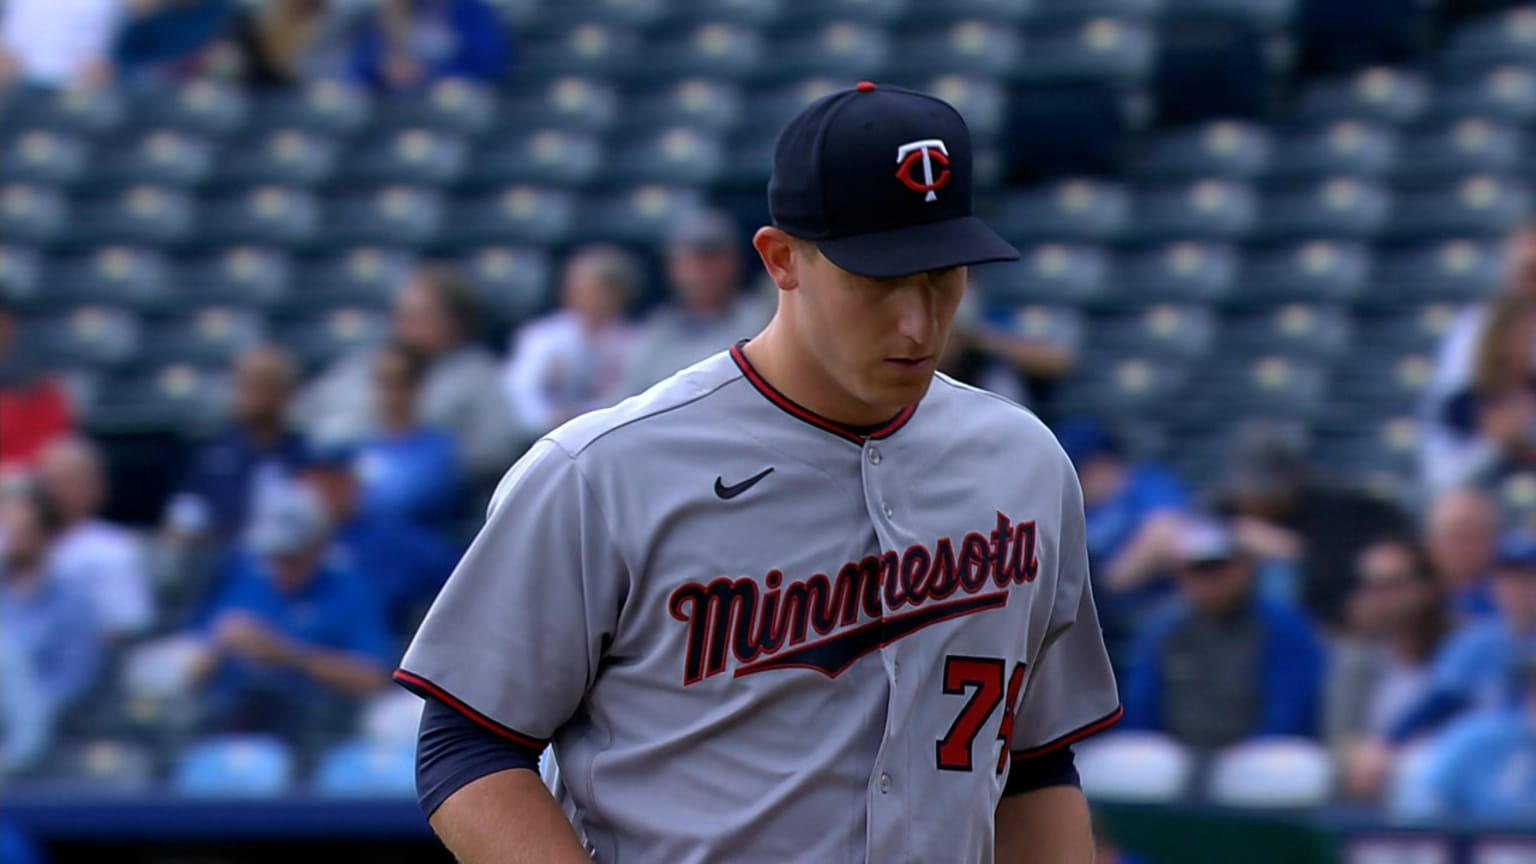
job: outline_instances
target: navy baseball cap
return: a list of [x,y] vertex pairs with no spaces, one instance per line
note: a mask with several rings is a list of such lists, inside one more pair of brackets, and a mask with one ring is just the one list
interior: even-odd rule
[[856,87],[827,95],[810,104],[786,126],[777,140],[768,195],[772,223],[789,234],[815,242],[825,257],[847,271],[874,278],[887,278],[943,268],[1017,259],[1020,253],[972,214],[973,163],[970,133],[960,114],[944,100],[912,90],[860,82]]

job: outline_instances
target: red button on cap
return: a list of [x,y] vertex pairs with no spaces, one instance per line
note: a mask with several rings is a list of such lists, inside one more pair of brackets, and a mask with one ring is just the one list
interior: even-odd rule
[[873,82],[865,80],[867,81],[861,81],[856,84],[856,90],[863,92],[868,92],[876,89],[876,86]]

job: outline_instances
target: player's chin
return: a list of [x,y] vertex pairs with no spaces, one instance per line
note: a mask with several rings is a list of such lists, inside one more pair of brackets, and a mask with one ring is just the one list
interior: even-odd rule
[[929,366],[919,369],[888,370],[886,374],[881,376],[879,391],[883,403],[904,407],[918,401],[925,396],[931,385],[933,378],[933,368]]

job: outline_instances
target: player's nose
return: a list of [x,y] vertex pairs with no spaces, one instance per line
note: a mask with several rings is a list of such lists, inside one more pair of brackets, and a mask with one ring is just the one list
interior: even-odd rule
[[938,305],[934,291],[924,284],[914,282],[903,286],[894,299],[896,305],[896,329],[898,334],[906,340],[921,346],[927,346],[932,342],[938,327],[936,316]]

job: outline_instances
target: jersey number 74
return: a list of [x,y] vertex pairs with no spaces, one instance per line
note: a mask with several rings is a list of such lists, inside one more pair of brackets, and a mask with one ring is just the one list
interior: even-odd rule
[[1003,745],[996,764],[996,772],[1001,774],[1007,764],[1016,708],[1025,672],[1025,663],[1017,663],[1008,678],[1005,694],[1004,682],[1006,663],[1002,658],[987,658],[950,654],[945,659],[943,671],[943,693],[947,695],[971,694],[946,734],[936,742],[936,765],[939,770],[958,771],[973,771],[973,745],[983,727],[1001,702],[1006,702],[997,736]]

